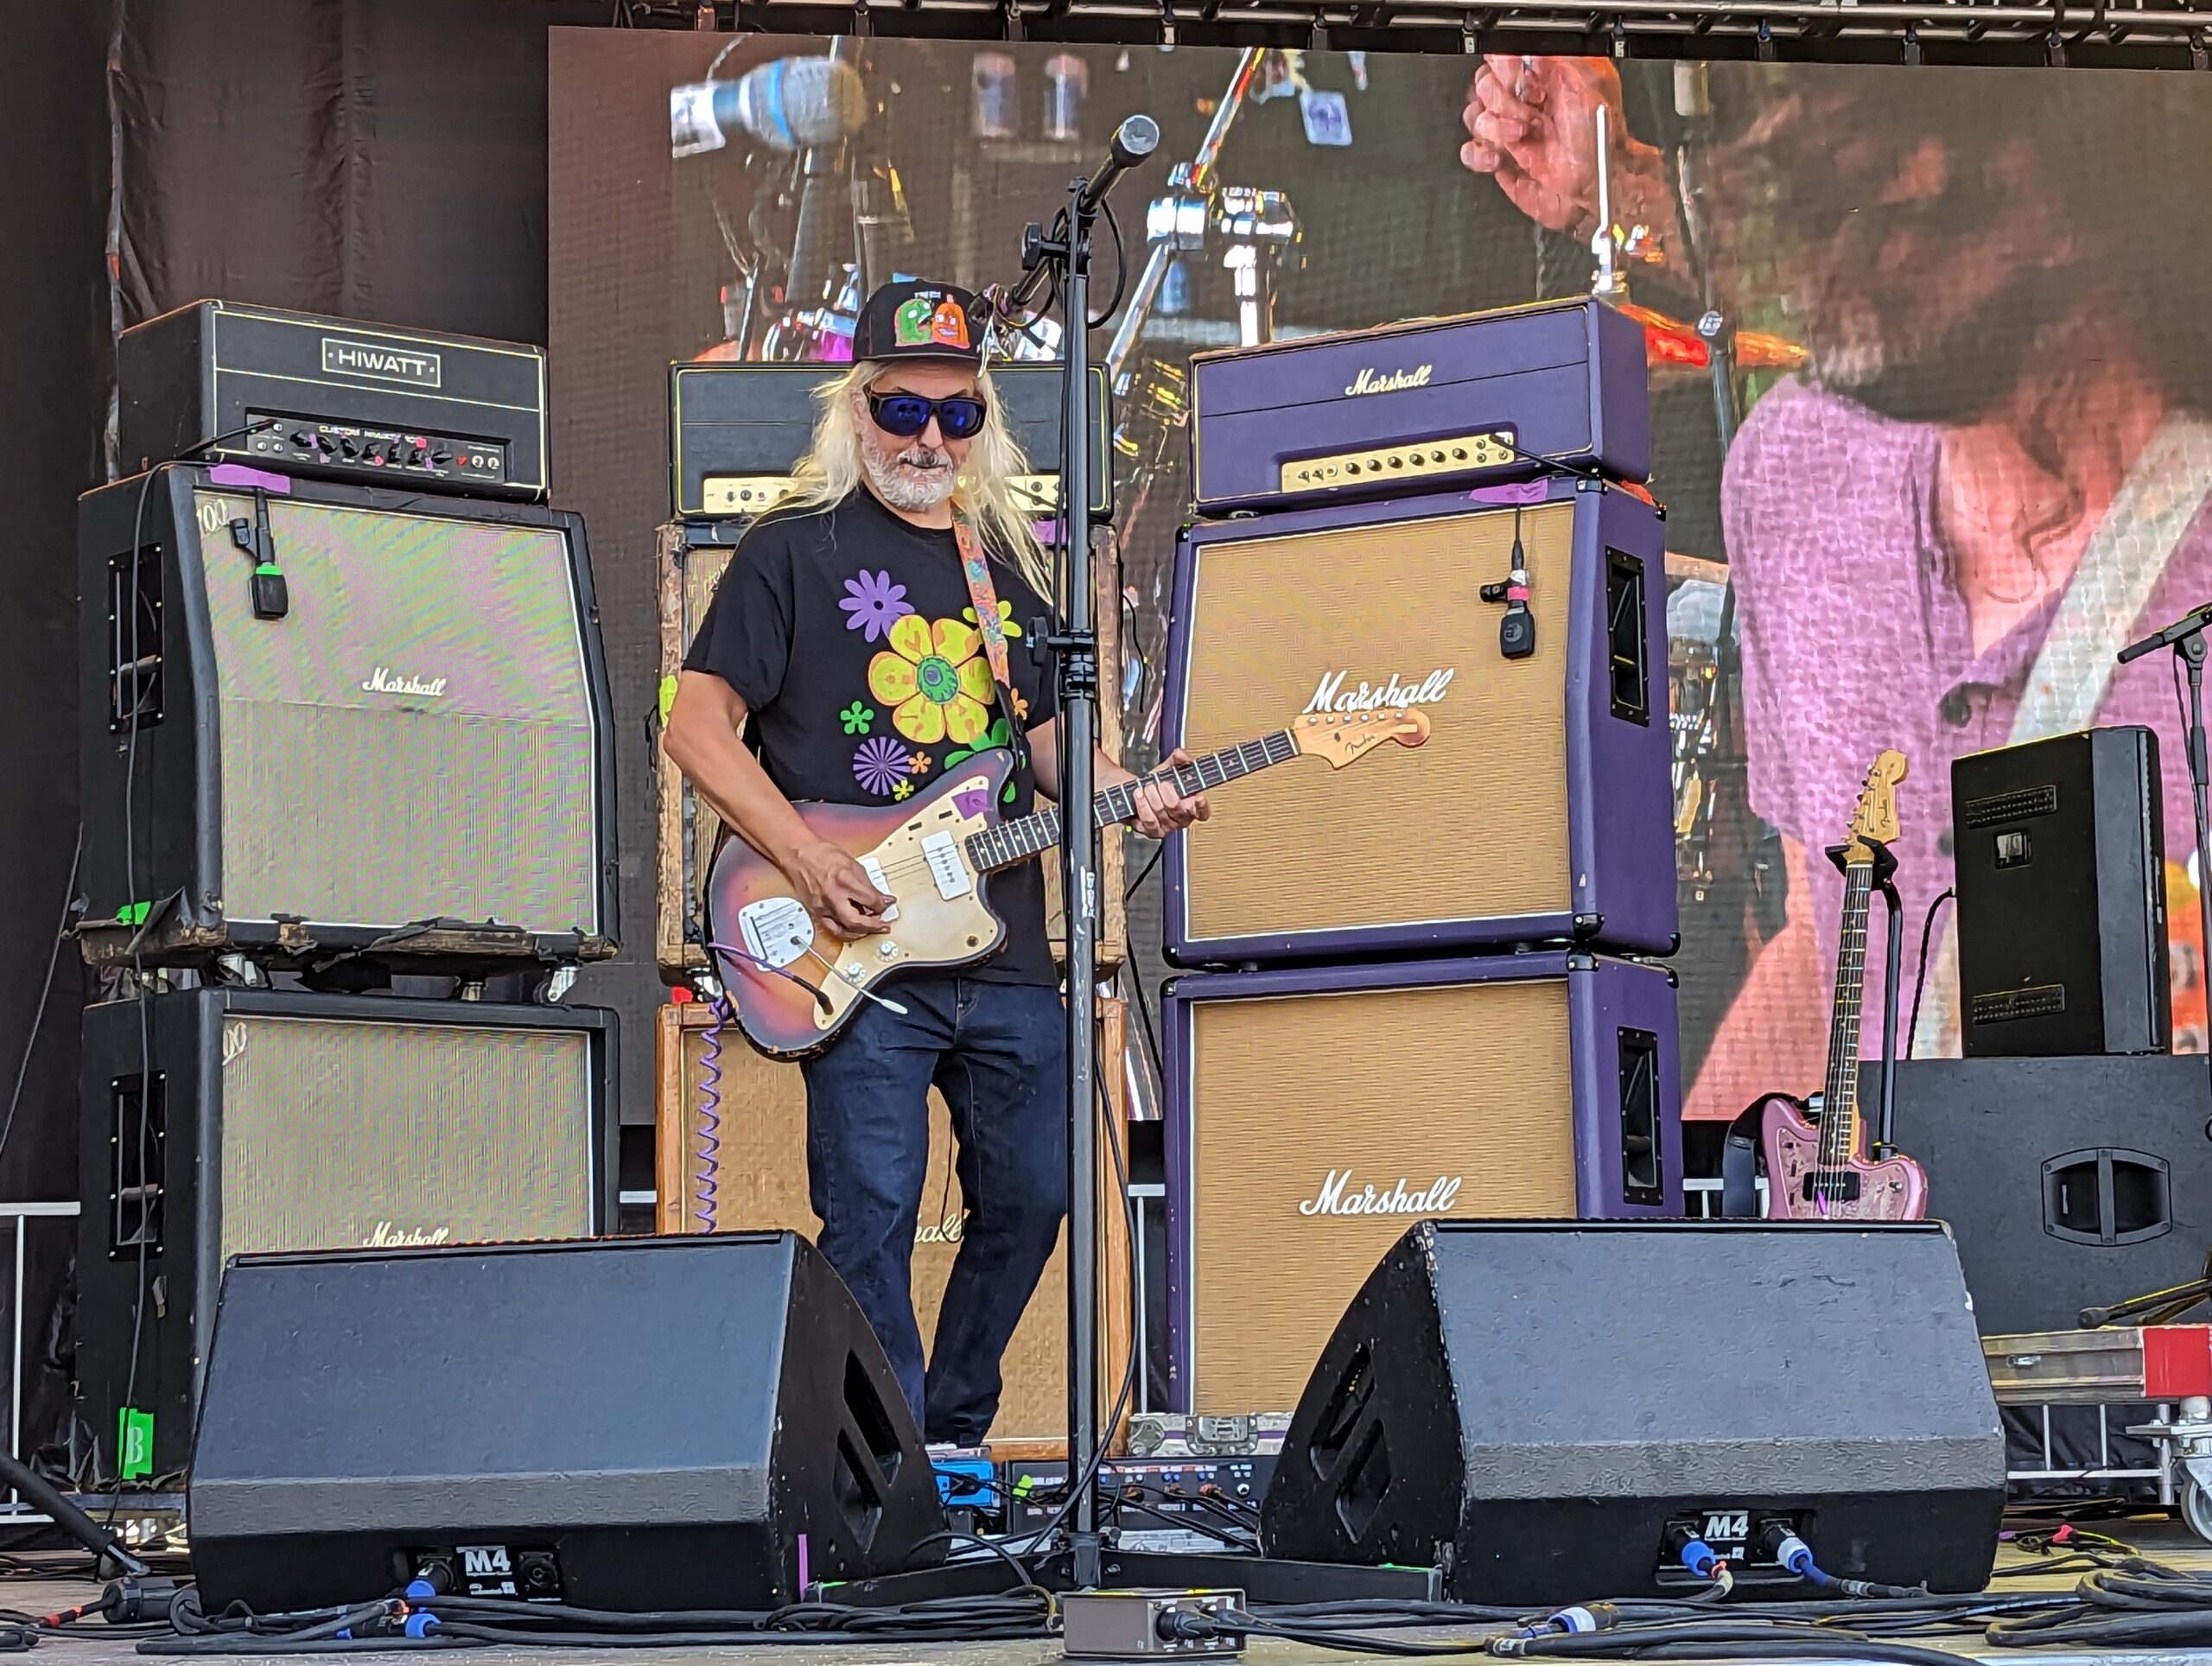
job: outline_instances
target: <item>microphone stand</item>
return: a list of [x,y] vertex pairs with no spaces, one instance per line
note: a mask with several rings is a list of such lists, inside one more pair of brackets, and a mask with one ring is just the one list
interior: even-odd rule
[[2186,668],[2190,722],[2185,745],[2192,787],[2197,868],[2196,875],[2202,943],[2196,973],[2202,984],[2212,963],[2212,818],[2208,818],[2208,792],[2212,791],[2212,770],[2208,770],[2208,750],[2202,699],[2202,684],[2207,650],[2204,632],[2212,623],[2212,605],[2208,605],[2124,648],[2116,658],[2124,665],[2160,646],[2171,646]]
[[1090,539],[1089,291],[1091,232],[1112,185],[1155,149],[1160,131],[1150,118],[1135,115],[1116,130],[1107,161],[1089,178],[1071,181],[1069,203],[1048,232],[1033,224],[1024,234],[1024,280],[1007,301],[1019,311],[1048,283],[1058,288],[1063,307],[1063,401],[1058,530],[1066,595],[1061,630],[1037,633],[1037,640],[1057,657],[1063,900],[1065,931],[1069,1143],[1068,1256],[1069,1475],[1072,1489],[1066,1537],[1077,1588],[1096,1589],[1103,1580],[1103,1553],[1095,1478],[1106,1444],[1100,1418],[1097,1345],[1098,1284],[1096,980],[1100,831],[1094,809],[1099,666]]

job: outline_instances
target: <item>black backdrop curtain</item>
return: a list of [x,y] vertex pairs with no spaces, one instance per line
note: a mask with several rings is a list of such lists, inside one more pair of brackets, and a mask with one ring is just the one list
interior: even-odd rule
[[[107,475],[103,443],[111,388],[111,329],[204,296],[543,343],[546,334],[546,43],[549,25],[606,23],[617,10],[607,0],[71,0],[60,5],[12,4],[0,68],[0,147],[14,160],[10,237],[0,240],[0,448],[13,477],[16,510],[0,594],[0,699],[16,720],[0,727],[0,864],[10,903],[0,912],[0,1096],[30,1046],[22,1113],[0,1148],[0,1201],[76,1197],[78,1012],[87,995],[73,947],[66,952],[34,1046],[30,1031],[69,872],[76,825],[74,496]],[[26,1447],[52,1447],[67,1438],[68,1393],[62,1307],[73,1234],[53,1222],[32,1230],[25,1377]],[[648,947],[588,976],[578,995],[618,1007],[630,1040],[623,1097],[632,1118],[651,1119],[650,1014],[659,996]],[[644,945],[650,935],[645,782],[624,770],[626,937]],[[641,618],[607,632],[651,636],[650,600]],[[618,713],[628,734],[644,714]]]

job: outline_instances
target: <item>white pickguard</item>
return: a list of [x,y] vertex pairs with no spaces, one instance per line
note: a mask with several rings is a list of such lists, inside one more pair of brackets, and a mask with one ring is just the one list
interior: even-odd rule
[[836,959],[834,974],[820,980],[831,1009],[816,1008],[815,1023],[824,1031],[833,1027],[864,989],[893,970],[909,965],[950,964],[973,959],[998,938],[1002,929],[981,900],[977,876],[967,857],[965,841],[988,827],[993,787],[989,776],[978,773],[932,799],[927,808],[860,861],[879,888],[899,900],[887,919],[891,931],[843,944]]

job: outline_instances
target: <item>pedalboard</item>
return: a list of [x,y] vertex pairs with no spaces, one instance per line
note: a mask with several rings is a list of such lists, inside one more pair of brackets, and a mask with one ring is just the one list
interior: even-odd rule
[[[1167,1459],[1109,1459],[1101,1468],[1098,1485],[1109,1495],[1124,1495],[1144,1508],[1126,1517],[1122,1541],[1134,1546],[1160,1533],[1176,1533],[1185,1521],[1192,1524],[1185,1530],[1219,1549],[1221,1541],[1206,1529],[1227,1529],[1238,1506],[1257,1509],[1274,1472],[1274,1456],[1256,1454],[1244,1457]],[[1065,1500],[1069,1473],[1065,1461],[1014,1461],[1002,1466],[1000,1480],[1006,1533],[1013,1536],[1041,1529],[1054,1521]]]

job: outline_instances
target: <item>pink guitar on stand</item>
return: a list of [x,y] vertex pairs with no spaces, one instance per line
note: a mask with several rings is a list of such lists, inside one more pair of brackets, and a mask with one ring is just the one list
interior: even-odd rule
[[1898,836],[1895,787],[1907,774],[1907,761],[1900,752],[1884,751],[1870,770],[1840,857],[1845,889],[1824,1097],[1817,1125],[1797,1100],[1778,1095],[1764,1102],[1761,1136],[1768,1177],[1767,1218],[1850,1221],[1913,1221],[1925,1217],[1927,1178],[1918,1164],[1904,1155],[1872,1160],[1865,1153],[1858,1101],[1862,998],[1870,906],[1885,847]]

